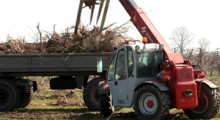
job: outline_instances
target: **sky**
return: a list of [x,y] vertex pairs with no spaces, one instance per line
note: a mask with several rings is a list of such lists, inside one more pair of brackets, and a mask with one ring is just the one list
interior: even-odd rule
[[[220,48],[219,41],[220,41],[218,32],[220,28],[220,1],[218,0],[134,0],[145,12],[163,37],[168,43],[172,46],[170,38],[173,32],[176,27],[186,27],[190,32],[194,33],[195,36],[192,44],[188,45],[191,47],[198,47],[198,39],[203,38],[207,39],[210,43],[209,48],[211,50],[215,50],[216,48]],[[56,32],[64,32],[66,28],[74,25],[76,20],[77,12],[78,8],[79,0],[0,0],[0,14],[1,18],[0,27],[0,41],[5,41],[8,35],[14,38],[25,36],[26,40],[33,41],[36,39],[36,35],[37,31],[36,27],[39,22],[42,31],[52,32],[53,27],[56,23]],[[121,5],[118,0],[111,0],[107,18],[105,26],[114,23],[118,26],[126,22],[130,19],[128,15],[124,9]],[[84,25],[89,24],[90,14],[89,8],[84,8],[83,11],[81,20]],[[131,27],[127,35],[136,39],[140,39],[142,38],[138,32],[135,27]],[[94,21],[91,26],[95,26],[96,15],[94,15]]]

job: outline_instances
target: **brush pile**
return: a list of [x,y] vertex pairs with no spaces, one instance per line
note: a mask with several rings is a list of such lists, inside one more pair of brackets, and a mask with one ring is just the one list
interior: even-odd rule
[[85,29],[85,27],[82,27],[78,33],[76,34],[70,32],[60,33],[55,32],[55,31],[51,34],[47,34],[43,37],[39,38],[41,42],[31,43],[27,43],[24,38],[22,39],[11,39],[13,38],[8,39],[6,43],[0,43],[0,54],[21,54],[42,53],[72,53],[93,52],[112,52],[114,49],[114,47],[118,47],[124,44],[127,44],[130,39],[131,41],[131,38],[127,38],[122,35],[123,32],[118,29],[112,29],[111,31],[110,27],[106,29],[104,30],[106,31],[100,31],[99,28],[95,27],[93,29],[89,30]]

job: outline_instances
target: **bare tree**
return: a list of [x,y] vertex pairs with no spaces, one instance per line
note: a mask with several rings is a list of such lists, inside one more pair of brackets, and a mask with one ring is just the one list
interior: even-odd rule
[[199,44],[199,49],[200,47],[203,51],[207,51],[207,49],[210,44],[210,42],[205,38],[200,38],[198,42]]
[[192,59],[194,51],[193,47],[192,49],[187,49],[186,51],[186,55],[185,55],[188,60]]
[[213,74],[213,71],[217,69],[215,68],[218,68],[218,61],[217,63],[218,57],[218,51],[214,52],[211,52],[209,56],[210,56],[211,59],[209,63],[208,61],[209,65],[209,66],[210,76],[214,75]]
[[201,69],[206,73],[206,72],[209,68],[213,68],[209,66],[211,65],[209,64],[211,60],[210,61],[211,55],[212,54],[209,54],[207,49],[210,43],[207,39],[203,38],[200,38],[198,42],[199,44],[199,50],[198,59],[197,66]]
[[189,45],[192,41],[194,37],[194,35],[191,31],[190,33],[186,27],[179,27],[175,28],[175,29],[172,34],[171,39],[174,45],[174,48],[176,48],[175,50],[178,52],[182,53],[182,55],[184,55],[184,51],[185,51],[187,45]]
[[220,75],[220,54],[219,56],[220,51],[219,53],[220,48],[217,48],[217,55],[216,53],[217,56],[216,65],[217,63],[216,68],[218,72],[219,77]]

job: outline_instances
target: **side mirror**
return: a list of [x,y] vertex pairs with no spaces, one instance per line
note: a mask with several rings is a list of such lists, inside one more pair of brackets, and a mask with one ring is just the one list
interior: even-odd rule
[[103,63],[102,58],[98,58],[97,61],[97,71],[98,73],[102,73],[103,71]]

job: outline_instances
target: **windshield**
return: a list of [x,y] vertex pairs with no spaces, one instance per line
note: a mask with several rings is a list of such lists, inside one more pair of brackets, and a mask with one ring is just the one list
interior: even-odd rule
[[137,52],[136,57],[137,73],[137,78],[150,77],[151,77],[155,76],[158,71],[159,73],[159,66],[163,60],[162,53],[161,51],[150,51],[146,52]]

